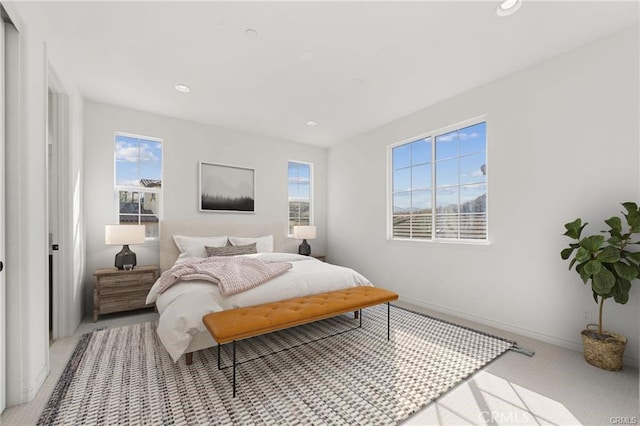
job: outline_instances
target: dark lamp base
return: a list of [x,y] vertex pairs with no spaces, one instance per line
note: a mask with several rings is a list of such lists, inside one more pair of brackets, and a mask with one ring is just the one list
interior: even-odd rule
[[136,266],[137,262],[136,258],[136,254],[130,250],[128,245],[124,245],[121,251],[115,255],[115,261],[114,263],[116,268],[120,270],[124,270],[126,264],[127,266],[131,265],[130,269],[132,269]]
[[311,251],[310,245],[307,243],[306,239],[303,239],[303,242],[299,245],[299,249],[298,253],[302,255],[306,255],[306,256],[310,255]]

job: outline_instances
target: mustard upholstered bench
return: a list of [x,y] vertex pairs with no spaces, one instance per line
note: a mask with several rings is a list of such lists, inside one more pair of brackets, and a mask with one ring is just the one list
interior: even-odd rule
[[[390,339],[390,313],[389,302],[399,299],[398,294],[378,287],[358,287],[295,298],[253,306],[234,309],[207,314],[203,318],[204,324],[218,345],[218,368],[221,369],[220,362],[220,344],[233,343],[232,355],[233,361],[233,397],[236,393],[236,341],[277,331],[355,311],[361,312],[361,309],[387,302],[387,339]],[[362,323],[362,315],[360,314],[360,327]]]

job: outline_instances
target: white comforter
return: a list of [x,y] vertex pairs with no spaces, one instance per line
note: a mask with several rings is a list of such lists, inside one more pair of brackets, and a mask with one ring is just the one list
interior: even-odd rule
[[206,330],[202,322],[202,317],[208,313],[280,300],[365,285],[373,286],[365,277],[351,269],[325,263],[311,257],[285,253],[261,253],[244,256],[256,257],[267,262],[292,262],[292,268],[287,272],[255,288],[224,298],[216,285],[205,281],[183,281],[174,285],[161,294],[157,293],[158,281],[152,288],[147,297],[147,303],[155,303],[160,314],[157,331],[160,339],[175,362],[184,353],[193,337]]

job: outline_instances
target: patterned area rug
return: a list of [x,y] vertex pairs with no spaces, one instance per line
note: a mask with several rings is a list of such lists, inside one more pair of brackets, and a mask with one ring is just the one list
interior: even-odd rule
[[[387,308],[382,305],[364,310],[362,329],[352,315],[346,315],[243,341],[237,343],[238,362],[254,359],[238,366],[237,398],[232,398],[232,368],[218,370],[216,348],[195,352],[192,366],[186,366],[183,359],[174,364],[157,338],[154,322],[98,331],[85,335],[76,349],[39,420],[40,425],[144,424],[149,425],[257,424],[397,424],[512,347],[514,342],[392,306],[391,311],[391,340],[387,342]],[[223,366],[230,364],[230,345],[224,345],[222,353]]]

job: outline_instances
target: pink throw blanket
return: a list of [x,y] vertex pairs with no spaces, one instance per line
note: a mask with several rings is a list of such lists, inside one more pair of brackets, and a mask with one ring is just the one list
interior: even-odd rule
[[189,259],[183,263],[174,266],[161,275],[158,289],[158,293],[162,293],[179,280],[206,280],[218,285],[221,293],[225,297],[250,289],[266,282],[282,274],[293,267],[291,263],[285,262],[267,263],[259,259],[244,257],[231,257],[214,256],[206,258],[197,258]]

